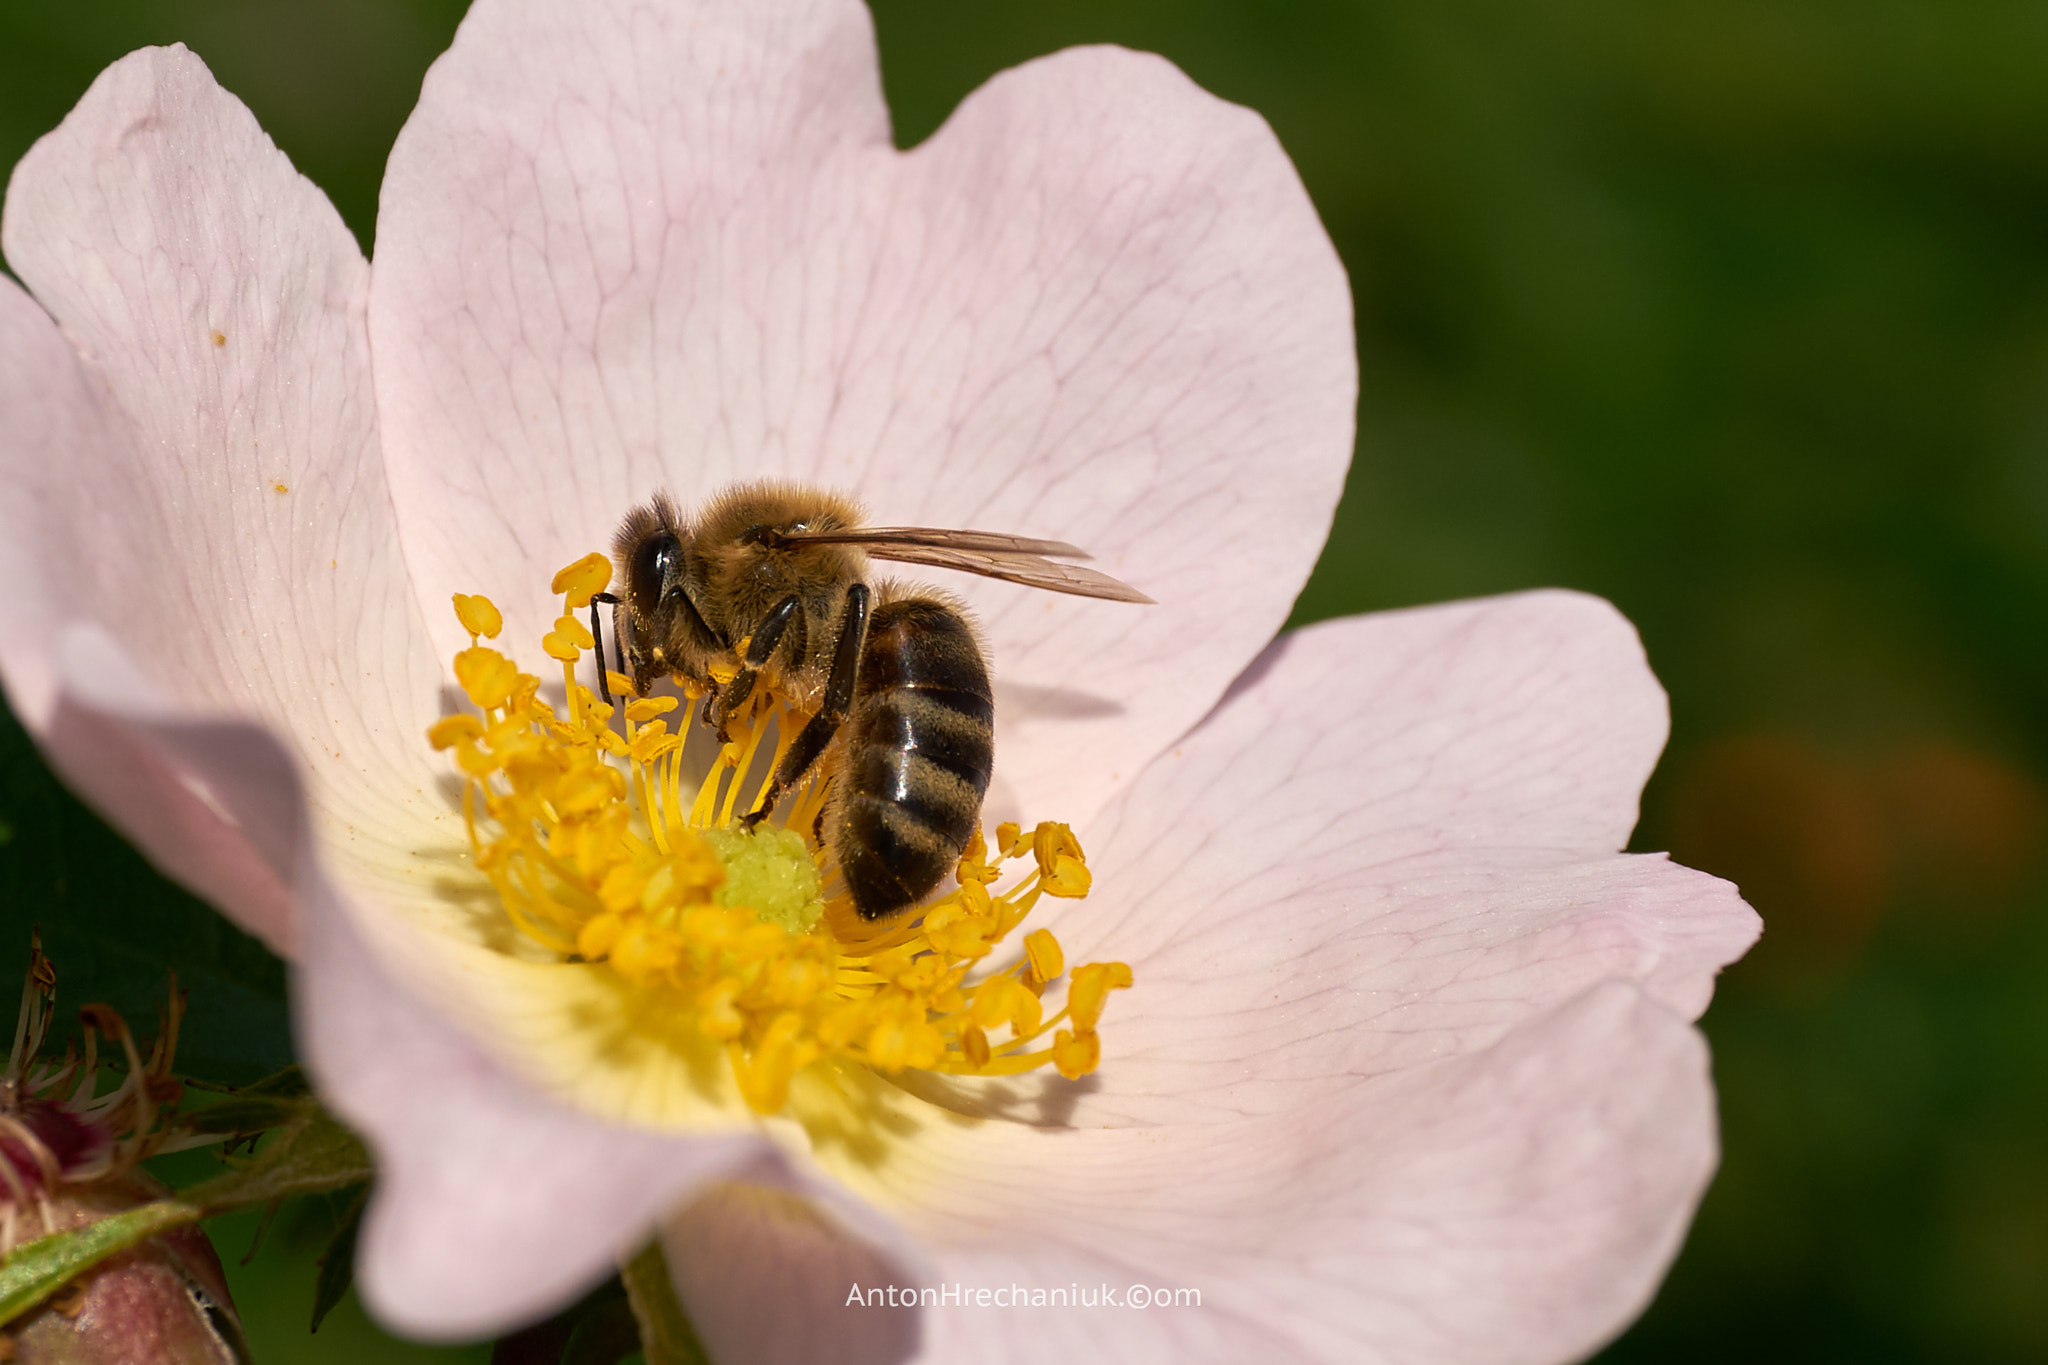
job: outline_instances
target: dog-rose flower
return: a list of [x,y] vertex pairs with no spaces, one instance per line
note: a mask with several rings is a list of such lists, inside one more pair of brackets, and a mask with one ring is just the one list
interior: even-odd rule
[[[916,150],[892,148],[868,16],[853,0],[477,0],[390,157],[372,269],[328,205],[184,49],[149,49],[117,62],[13,174],[0,241],[25,290],[0,280],[0,665],[10,702],[58,769],[159,864],[293,959],[300,1045],[330,1100],[372,1140],[383,1174],[362,1236],[359,1285],[386,1322],[424,1335],[489,1333],[560,1306],[658,1227],[684,1304],[718,1362],[1060,1359],[1560,1360],[1584,1354],[1642,1306],[1676,1246],[1715,1158],[1712,1092],[1694,1018],[1757,926],[1729,886],[1622,848],[1666,728],[1664,702],[1629,627],[1601,602],[1557,592],[1333,622],[1272,640],[1326,535],[1350,449],[1355,382],[1346,279],[1288,162],[1258,117],[1206,96],[1160,59],[1107,48],[1064,52],[995,78]],[[448,661],[475,644],[451,597],[487,598],[521,669],[562,608],[548,584],[658,487],[686,504],[749,477],[794,478],[852,493],[881,520],[1071,540],[1159,603],[1137,609],[946,576],[977,615],[996,678],[997,766],[984,824],[1065,822],[1086,854],[1090,895],[1038,904],[1067,961],[1127,964],[1093,1074],[986,1079],[833,1059],[810,1064],[834,1105],[758,1103],[620,975],[523,934],[472,845],[458,771],[465,689]],[[976,1292],[1085,1290],[1096,1308],[981,1309]],[[928,1307],[853,1307],[852,1287],[935,1290]],[[1132,1310],[1131,1285],[1198,1291],[1201,1305]]]

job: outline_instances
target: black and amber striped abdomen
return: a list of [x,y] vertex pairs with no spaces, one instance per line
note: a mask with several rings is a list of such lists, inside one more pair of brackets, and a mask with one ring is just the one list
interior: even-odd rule
[[987,669],[967,623],[948,605],[926,597],[887,601],[873,610],[861,655],[854,698],[844,729],[845,772],[830,837],[855,908],[865,919],[878,919],[925,896],[952,869],[976,828],[993,761],[993,700]]

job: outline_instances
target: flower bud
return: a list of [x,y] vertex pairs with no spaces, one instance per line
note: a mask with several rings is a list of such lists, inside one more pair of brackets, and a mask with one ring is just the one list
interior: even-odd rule
[[[101,1263],[13,1322],[0,1335],[0,1359],[18,1365],[249,1365],[248,1347],[218,1259],[203,1231],[188,1225],[166,1232]],[[59,1185],[41,1200],[41,1216],[24,1220],[16,1209],[14,1222],[53,1232],[84,1227],[108,1216],[164,1196],[168,1192],[145,1173],[136,1171],[79,1186]],[[13,1202],[0,1196],[0,1207]]]

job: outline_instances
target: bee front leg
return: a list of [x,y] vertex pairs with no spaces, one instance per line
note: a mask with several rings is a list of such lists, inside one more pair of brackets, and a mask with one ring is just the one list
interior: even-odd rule
[[721,745],[729,742],[728,726],[731,720],[751,697],[759,671],[770,661],[801,606],[799,596],[791,594],[776,605],[751,636],[741,669],[718,693],[716,712],[716,732]]
[[840,634],[820,709],[812,716],[783,757],[755,809],[742,819],[744,827],[751,830],[769,815],[783,794],[800,782],[833,739],[851,707],[865,636],[869,590],[858,582],[848,589]]

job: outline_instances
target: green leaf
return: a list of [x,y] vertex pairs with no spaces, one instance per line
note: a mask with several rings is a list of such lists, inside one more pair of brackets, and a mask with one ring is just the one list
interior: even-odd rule
[[352,1200],[340,1224],[318,1262],[310,1330],[316,1334],[324,1317],[341,1302],[352,1282],[355,1248],[370,1187],[366,1184]]
[[125,1210],[83,1228],[54,1233],[19,1246],[0,1261],[0,1325],[4,1325],[82,1273],[119,1252],[180,1225],[198,1220],[208,1211],[198,1206],[172,1198]]
[[290,1098],[309,1096],[312,1092],[311,1083],[300,1064],[293,1063],[250,1084],[236,1089],[234,1093],[244,1096],[256,1096]]
[[205,1205],[208,1215],[244,1205],[267,1202],[295,1194],[329,1191],[370,1180],[375,1173],[370,1157],[357,1136],[308,1099],[300,1116],[274,1132],[249,1162],[184,1192],[181,1199]]
[[299,1102],[259,1096],[237,1096],[178,1116],[177,1127],[196,1134],[242,1135],[258,1133],[287,1124],[298,1116],[303,1106]]
[[673,1291],[673,1283],[658,1237],[622,1265],[620,1274],[639,1328],[640,1341],[647,1365],[709,1365],[708,1359]]

